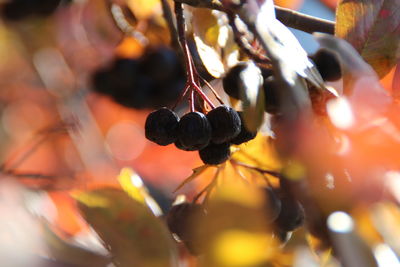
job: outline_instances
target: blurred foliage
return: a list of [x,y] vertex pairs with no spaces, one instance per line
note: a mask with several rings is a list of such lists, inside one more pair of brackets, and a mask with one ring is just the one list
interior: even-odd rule
[[[135,110],[120,106],[107,97],[92,92],[92,74],[100,68],[110,65],[115,57],[140,59],[148,47],[171,44],[173,38],[163,15],[162,1],[137,0],[117,1],[87,0],[83,1],[63,1],[49,14],[25,11],[26,17],[12,20],[6,10],[7,3],[1,3],[0,44],[0,215],[0,260],[4,266],[195,266],[228,267],[311,266],[400,266],[400,160],[398,153],[400,146],[399,94],[400,90],[399,43],[399,5],[397,0],[361,1],[339,1],[337,10],[336,37],[322,34],[314,35],[321,47],[335,53],[341,66],[343,78],[338,82],[325,83],[301,46],[286,27],[275,19],[272,1],[265,1],[256,17],[255,28],[262,28],[261,36],[254,36],[242,21],[238,23],[244,42],[259,54],[267,54],[271,62],[257,66],[272,68],[280,83],[281,92],[284,97],[282,114],[274,115],[264,113],[264,95],[256,76],[243,77],[250,83],[239,100],[230,99],[221,89],[221,79],[236,62],[253,60],[238,45],[224,12],[193,7],[184,10],[191,19],[187,24],[187,34],[195,62],[200,62],[199,73],[208,79],[223,101],[245,111],[246,125],[259,131],[255,139],[241,145],[231,147],[232,156],[227,162],[216,166],[202,165],[196,153],[178,150],[175,146],[160,147],[146,140],[143,129],[148,110]],[[169,231],[165,222],[175,192],[185,194],[176,201],[199,206],[204,212],[190,217],[189,240]],[[302,5],[302,0],[278,0],[276,5],[296,9]],[[311,95],[311,90],[319,98],[323,113],[315,112],[316,101]],[[188,108],[185,99],[176,111],[182,115]],[[333,10],[337,4],[336,0],[321,0]],[[15,9],[23,14],[28,4]],[[215,100],[210,90],[204,88],[205,93]]]

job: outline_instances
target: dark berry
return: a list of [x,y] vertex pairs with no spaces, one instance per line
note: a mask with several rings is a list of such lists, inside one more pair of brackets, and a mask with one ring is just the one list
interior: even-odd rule
[[255,138],[257,134],[257,132],[252,132],[247,129],[245,125],[242,112],[238,112],[238,114],[241,120],[241,126],[240,133],[234,138],[230,141],[232,144],[239,145],[245,142],[247,142]]
[[304,213],[304,209],[300,203],[295,199],[293,197],[284,195],[280,195],[281,205],[281,211],[278,217],[275,222],[278,229],[282,231],[292,231],[303,225],[305,217]]
[[24,19],[31,16],[47,16],[52,14],[56,9],[60,3],[60,0],[43,0],[39,1],[25,0],[14,0],[5,3],[2,7],[2,14],[6,19],[11,20],[19,20]]
[[216,165],[224,162],[229,159],[231,153],[230,150],[230,145],[229,143],[225,143],[219,144],[210,143],[208,146],[198,151],[201,159],[205,164]]
[[281,201],[278,196],[277,192],[275,192],[273,188],[269,187],[265,187],[264,190],[265,199],[266,205],[266,211],[268,220],[271,222],[276,220],[281,212],[282,205]]
[[149,114],[146,120],[145,127],[145,134],[146,138],[160,145],[167,145],[172,143],[176,141],[177,137],[177,128],[179,119],[177,115],[171,110],[166,108],[162,108],[153,112]]
[[263,89],[264,87],[265,103],[265,111],[271,114],[276,114],[278,113],[280,108],[279,93],[279,89],[277,84],[273,77],[274,76],[271,76],[264,80]]
[[178,127],[178,138],[181,144],[189,150],[198,150],[203,148],[207,146],[211,139],[211,126],[208,120],[204,114],[199,112],[191,112],[184,115],[179,122]]
[[223,88],[226,93],[233,98],[238,99],[240,98],[240,87],[242,82],[241,79],[240,75],[242,71],[243,71],[247,68],[248,64],[245,62],[241,62],[229,70],[227,74],[223,79]]
[[174,144],[175,144],[176,147],[181,150],[186,151],[193,151],[193,150],[186,148],[188,147],[183,146],[179,139],[177,139]]
[[109,95],[112,93],[112,80],[110,76],[110,72],[107,70],[105,70],[101,69],[94,74],[92,79],[93,87],[94,90],[99,93]]
[[240,118],[238,114],[235,110],[228,106],[222,105],[212,110],[207,114],[207,118],[211,124],[212,132],[212,136],[211,141],[216,144],[223,143],[229,141],[235,137],[240,133],[241,126],[241,122]]
[[147,52],[143,57],[140,63],[140,72],[146,75],[150,76],[157,82],[163,83],[176,77],[180,75],[184,75],[183,67],[175,51],[166,47],[159,47],[156,49],[152,49]]
[[198,204],[188,203],[183,203],[176,205],[172,206],[166,217],[167,225],[170,231],[178,236],[180,240],[182,240],[190,252],[195,255],[199,254],[200,250],[196,244],[197,243],[194,237],[193,232],[196,222],[200,217],[205,216],[205,212],[202,206]]
[[314,62],[323,79],[326,81],[335,81],[341,78],[342,74],[341,72],[341,68],[338,60],[336,56],[332,53],[326,50],[322,49],[318,50],[316,54],[315,54],[310,57]]
[[267,78],[272,76],[273,74],[273,73],[272,69],[262,68],[260,68],[263,79],[267,79]]
[[175,104],[180,95],[181,94],[185,84],[185,79],[173,79],[173,80],[166,83],[162,85],[157,84],[151,92],[151,99],[153,107],[157,107],[168,106]]

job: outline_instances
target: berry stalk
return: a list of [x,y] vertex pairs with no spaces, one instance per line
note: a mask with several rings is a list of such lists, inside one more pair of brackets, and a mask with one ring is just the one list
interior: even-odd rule
[[[190,96],[189,100],[191,108],[194,112],[194,91],[214,110],[215,106],[210,99],[206,96],[202,90],[199,85],[199,77],[195,68],[193,60],[191,56],[185,35],[185,20],[183,14],[183,9],[181,3],[175,2],[175,13],[177,21],[178,37],[182,49],[184,54],[186,68],[187,70],[187,79],[185,88],[188,87],[190,92]],[[183,93],[182,98],[187,92],[186,88]]]

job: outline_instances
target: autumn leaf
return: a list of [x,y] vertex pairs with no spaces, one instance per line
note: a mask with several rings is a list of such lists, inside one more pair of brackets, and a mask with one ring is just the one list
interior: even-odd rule
[[335,33],[336,36],[343,38],[353,45],[361,55],[374,69],[381,78],[389,72],[396,63],[400,56],[400,6],[398,0],[362,0],[358,1],[344,0],[339,3],[337,11],[337,19]]
[[220,28],[217,22],[217,18],[213,14],[211,10],[207,9],[192,9],[193,16],[192,23],[194,38],[196,44],[197,50],[202,61],[208,72],[213,76],[217,78],[221,77],[224,72],[224,65],[220,54],[218,50],[218,39],[220,32]]
[[78,193],[74,195],[78,202],[78,206],[87,222],[91,225],[96,232],[109,249],[113,257],[113,261],[120,266],[145,266],[154,267],[177,266],[177,257],[174,243],[165,225],[156,217],[151,212],[148,207],[132,198],[122,190],[114,188],[102,188],[91,191]]
[[51,230],[51,228],[45,223],[43,223],[44,240],[47,246],[51,256],[58,261],[65,263],[72,264],[75,266],[106,266],[110,264],[110,260],[108,256],[102,255],[75,244],[69,243],[68,241],[64,240]]

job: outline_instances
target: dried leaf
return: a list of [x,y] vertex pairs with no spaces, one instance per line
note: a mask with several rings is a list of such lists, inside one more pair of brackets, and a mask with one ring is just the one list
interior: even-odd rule
[[174,191],[174,193],[181,189],[181,188],[187,184],[192,181],[205,171],[209,166],[210,165],[205,165],[198,167],[194,169],[193,168],[193,173],[187,178],[179,185],[178,186]]
[[337,19],[335,32],[336,36],[343,38],[353,45],[365,60],[368,63],[373,67],[381,78],[390,71],[400,57],[400,6],[398,0],[364,0],[356,1],[344,0],[339,3],[337,11]]
[[221,77],[225,71],[221,56],[218,50],[219,46],[218,41],[220,32],[220,28],[216,18],[210,9],[197,8],[192,10],[193,15],[192,22],[193,32],[194,36],[194,40],[196,44],[199,55],[204,65],[209,73],[213,76],[217,78]]
[[113,261],[118,265],[123,266],[145,266],[154,267],[177,266],[177,258],[175,245],[165,225],[156,217],[150,212],[148,208],[141,203],[133,199],[123,191],[115,188],[102,188],[86,192],[82,192],[78,193],[74,196],[78,202],[78,206],[84,217],[97,233],[102,240],[110,250],[113,257]]

